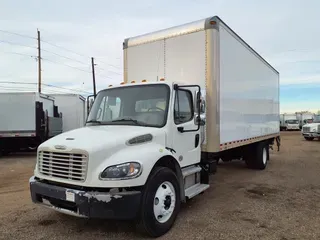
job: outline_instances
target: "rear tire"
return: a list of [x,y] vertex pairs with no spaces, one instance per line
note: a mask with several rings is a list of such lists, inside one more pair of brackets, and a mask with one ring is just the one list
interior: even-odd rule
[[266,167],[268,163],[269,157],[269,145],[265,142],[260,142],[251,147],[250,150],[248,150],[245,157],[245,161],[248,168],[250,168],[260,170],[264,170]]
[[315,139],[312,137],[305,137],[304,136],[305,140],[309,141],[313,141]]
[[177,177],[174,172],[170,169],[165,167],[156,167],[152,172],[144,189],[142,199],[140,216],[138,220],[137,225],[138,229],[144,234],[146,234],[152,237],[158,237],[163,235],[169,231],[173,225],[177,216],[179,212],[181,203],[180,196],[180,190],[179,183]]

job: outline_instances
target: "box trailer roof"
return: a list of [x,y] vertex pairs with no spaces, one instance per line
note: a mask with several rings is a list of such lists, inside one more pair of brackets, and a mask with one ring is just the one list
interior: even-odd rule
[[141,35],[125,39],[123,43],[123,49],[143,44],[154,42],[160,40],[171,38],[196,32],[204,30],[211,28],[215,28],[218,29],[219,24],[221,24],[236,36],[240,42],[245,45],[262,60],[266,64],[277,73],[279,74],[279,72],[248,44],[235,32],[224,22],[218,16],[209,17],[204,19],[195,21],[181,25],[161,30]]

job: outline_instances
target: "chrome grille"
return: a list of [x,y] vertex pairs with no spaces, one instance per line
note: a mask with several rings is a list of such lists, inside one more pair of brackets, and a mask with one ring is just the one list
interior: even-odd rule
[[310,132],[310,127],[303,127],[303,132]]
[[77,181],[85,181],[86,177],[87,167],[87,161],[88,157],[82,153],[70,153],[60,152],[44,151],[40,151],[38,158],[38,169],[41,174],[62,179],[72,180]]

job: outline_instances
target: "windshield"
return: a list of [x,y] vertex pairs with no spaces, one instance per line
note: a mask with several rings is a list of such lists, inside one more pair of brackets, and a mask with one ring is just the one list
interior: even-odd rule
[[287,120],[286,123],[291,124],[297,124],[300,122],[297,120]]
[[170,90],[168,86],[163,84],[154,84],[150,85],[142,85],[109,89],[99,92],[95,100],[87,120],[87,124],[120,125],[135,125],[139,126],[162,127],[166,124],[168,103],[169,99],[169,92]]
[[316,123],[320,123],[320,115],[316,115],[314,118],[313,122]]

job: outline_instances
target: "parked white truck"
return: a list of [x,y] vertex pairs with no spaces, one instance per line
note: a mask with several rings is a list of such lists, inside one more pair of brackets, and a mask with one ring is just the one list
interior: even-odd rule
[[320,115],[314,115],[314,119],[313,119],[312,123],[310,123],[303,125],[302,130],[302,134],[307,141],[311,141],[317,138],[320,140]]
[[180,204],[209,189],[209,174],[215,172],[217,159],[243,159],[250,168],[262,170],[266,168],[269,158],[269,149],[276,139],[279,148],[279,73],[236,34],[218,17],[211,17],[206,19],[128,39],[123,43],[124,59],[124,82],[118,86],[111,86],[97,94],[85,127],[64,133],[49,140],[39,146],[34,174],[30,179],[30,189],[33,202],[64,213],[87,218],[136,219],[138,226],[149,235],[155,237],[165,234],[173,225],[180,209]]
[[297,114],[281,114],[280,117],[280,129],[283,130],[288,131],[293,130],[297,131],[300,130],[299,123],[299,121],[296,115]]
[[53,98],[47,95],[31,92],[10,92],[8,93],[0,93],[0,148],[1,154],[5,155],[12,152],[28,149],[36,149],[38,145],[48,139],[61,133],[62,131],[62,119],[57,106]]
[[315,114],[313,113],[304,112],[302,113],[298,113],[296,114],[297,118],[299,121],[299,126],[301,130],[302,128],[302,126],[309,123],[312,123],[313,119]]

